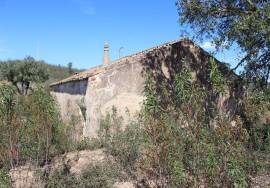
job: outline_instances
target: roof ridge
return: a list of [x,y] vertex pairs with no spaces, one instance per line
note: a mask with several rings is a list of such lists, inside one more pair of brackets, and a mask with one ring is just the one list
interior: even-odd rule
[[138,55],[142,55],[144,54],[160,48],[170,45],[180,42],[181,41],[188,40],[190,39],[183,38],[182,39],[178,39],[168,42],[158,45],[154,47],[148,48],[144,50],[140,51],[130,55],[128,55],[124,57],[117,59],[113,61],[112,62],[111,64],[117,63],[117,62],[125,60],[132,57],[136,57]]
[[49,85],[52,86],[58,85],[60,84],[78,80],[86,79],[87,78],[93,76],[109,69],[118,65],[122,65],[122,63],[123,63],[131,59],[131,58],[135,58],[139,56],[164,47],[169,46],[176,43],[187,40],[187,41],[191,41],[190,39],[186,38],[181,38],[175,40],[158,45],[154,47],[148,48],[146,49],[127,56],[121,58],[113,61],[110,64],[106,65],[101,65],[95,66],[89,69],[59,81],[51,84]]

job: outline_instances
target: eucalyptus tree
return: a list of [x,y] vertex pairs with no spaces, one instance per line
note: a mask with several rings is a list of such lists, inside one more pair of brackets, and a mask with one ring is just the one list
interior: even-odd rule
[[232,44],[237,44],[243,55],[237,66],[232,69],[235,70],[243,65],[244,69],[242,76],[247,79],[245,80],[251,81],[259,86],[264,88],[268,86],[270,71],[270,0],[177,0],[176,4],[178,11],[180,23],[189,27],[194,30],[194,36],[200,39],[210,38],[215,45],[217,50],[225,48],[229,48]]

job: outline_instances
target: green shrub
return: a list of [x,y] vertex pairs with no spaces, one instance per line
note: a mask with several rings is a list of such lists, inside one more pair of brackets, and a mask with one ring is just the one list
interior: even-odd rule
[[[167,92],[165,87],[162,89],[158,88],[150,74],[147,73],[145,84],[145,97],[143,115],[143,127],[146,137],[146,142],[143,155],[140,166],[144,173],[145,179],[154,181],[156,186],[165,187],[198,187],[202,185],[209,187],[223,187],[234,186],[247,187],[247,161],[249,161],[249,151],[245,148],[248,138],[247,132],[239,116],[229,117],[218,110],[215,101],[208,100],[221,96],[226,93],[226,79],[223,78],[215,62],[211,62],[211,71],[209,77],[209,81],[213,89],[210,91],[197,80],[192,78],[191,73],[191,69],[184,60],[181,71],[174,77],[173,84],[173,90],[170,95],[175,97],[164,98],[169,95],[157,92]],[[235,122],[235,126],[230,125],[233,119]],[[160,98],[156,96],[164,96]]]
[[228,173],[229,177],[231,177],[234,187],[248,187],[246,175],[244,169],[243,170],[240,164],[239,166],[239,162],[235,160],[232,160],[228,161]]
[[53,174],[53,176],[49,177],[47,181],[46,187],[49,188],[54,188],[69,187],[73,188],[78,187],[101,188],[107,188],[112,187],[114,183],[118,181],[122,181],[126,179],[126,175],[123,173],[123,169],[120,166],[113,162],[108,160],[107,162],[102,163],[91,166],[80,176],[76,176],[69,174],[69,172],[62,171],[60,172],[58,171]]
[[134,175],[136,172],[135,166],[136,162],[140,156],[140,152],[141,146],[144,140],[143,133],[141,129],[139,129],[137,124],[131,124],[124,130],[113,136],[113,137],[110,141],[109,145],[107,145],[107,151],[113,156],[115,156],[118,161],[125,169],[130,175]]
[[[68,132],[67,128],[63,124],[60,119],[60,115],[54,99],[43,87],[39,87],[31,93],[27,98],[26,103],[23,104],[26,113],[25,116],[25,121],[24,126],[20,129],[21,133],[21,140],[26,140],[27,142],[23,145],[28,151],[32,150],[32,154],[31,152],[27,155],[28,159],[35,160],[35,159],[43,163],[43,162],[48,163],[51,157],[62,153],[68,149],[70,141],[67,136]],[[29,137],[25,138],[27,135],[32,135]],[[31,157],[36,157],[34,159]]]
[[31,94],[24,96],[18,95],[12,85],[0,85],[0,130],[0,144],[1,142],[0,151],[1,151],[0,160],[3,166],[10,168],[23,164],[26,162],[31,162],[39,165],[48,163],[52,157],[68,150],[70,146],[70,141],[68,136],[68,131],[61,121],[60,118],[59,112],[54,99],[49,92],[42,87],[37,87]]
[[7,172],[3,171],[5,170],[0,169],[0,188],[4,188],[11,187],[11,179]]
[[140,156],[140,151],[141,147],[144,142],[144,135],[143,131],[140,127],[139,121],[131,121],[124,129],[123,118],[118,115],[116,108],[112,107],[112,112],[107,114],[104,119],[102,119],[100,128],[99,133],[99,139],[94,142],[96,146],[99,145],[99,147],[104,147],[109,154],[115,157],[116,160],[124,167],[126,172],[131,176],[134,177],[136,172],[135,166],[136,162]]
[[245,122],[249,135],[249,147],[251,147],[256,150],[261,150],[270,151],[270,96],[270,89],[266,89],[262,91],[255,90],[253,89],[249,89],[246,96],[245,97],[243,102],[244,106],[243,114]]
[[188,178],[187,175],[186,171],[183,166],[182,162],[178,161],[175,161],[172,168],[170,176],[171,176],[172,186],[173,187],[182,187],[186,184],[188,180],[186,179]]
[[20,120],[17,115],[19,111],[19,109],[17,109],[18,98],[16,95],[16,89],[14,86],[7,84],[0,84],[0,144],[1,142],[0,149],[0,159],[3,166],[7,167],[13,167],[14,165],[14,159],[16,159],[16,151],[15,142],[18,136],[17,135],[17,130],[20,125]]

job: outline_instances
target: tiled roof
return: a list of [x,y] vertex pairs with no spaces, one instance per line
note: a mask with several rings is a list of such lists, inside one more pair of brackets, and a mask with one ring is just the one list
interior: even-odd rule
[[157,46],[128,56],[121,58],[115,61],[114,61],[108,65],[104,66],[105,65],[100,65],[96,67],[94,67],[88,70],[78,73],[75,74],[67,78],[57,82],[51,84],[50,86],[55,86],[61,84],[63,84],[69,82],[83,80],[98,74],[104,72],[113,68],[132,61],[136,60],[141,59],[146,56],[145,55],[145,54],[158,49],[166,47],[179,42],[182,41],[184,41],[193,42],[187,39],[179,39],[181,40],[177,40],[173,41],[160,45]]

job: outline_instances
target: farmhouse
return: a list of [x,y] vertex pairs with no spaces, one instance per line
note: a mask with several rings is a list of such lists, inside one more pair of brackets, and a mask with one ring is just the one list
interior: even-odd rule
[[[127,109],[132,116],[139,111],[143,101],[143,92],[145,76],[145,71],[152,71],[157,87],[160,87],[161,83],[171,84],[173,78],[181,69],[181,63],[184,58],[189,63],[196,79],[211,91],[212,87],[209,81],[209,77],[210,73],[209,66],[210,55],[190,40],[186,39],[181,39],[164,44],[111,62],[109,58],[109,47],[106,43],[104,47],[104,55],[103,64],[80,73],[77,73],[72,76],[51,85],[52,92],[55,96],[59,104],[61,110],[61,114],[64,121],[69,122],[75,121],[75,130],[74,139],[80,139],[83,137],[96,137],[101,117],[114,106],[123,114]],[[232,114],[236,112],[237,106],[237,98],[239,95],[239,89],[229,89],[228,97],[221,99],[215,101]],[[219,66],[222,72],[228,72],[228,68],[223,64],[219,62]]]

